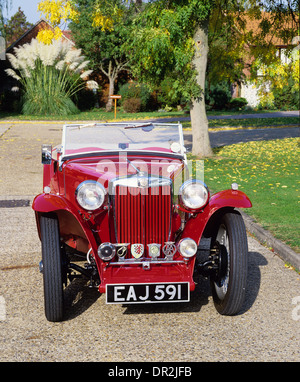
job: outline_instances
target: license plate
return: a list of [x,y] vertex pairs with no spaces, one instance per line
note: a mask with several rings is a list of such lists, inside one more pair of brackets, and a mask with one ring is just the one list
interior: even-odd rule
[[188,282],[180,282],[176,283],[167,283],[127,284],[106,284],[106,304],[119,304],[142,303],[178,302],[186,302],[190,300],[190,290]]

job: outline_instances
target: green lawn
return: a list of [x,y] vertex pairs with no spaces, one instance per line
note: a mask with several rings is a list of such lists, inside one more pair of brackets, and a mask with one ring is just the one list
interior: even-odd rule
[[[114,112],[107,112],[103,109],[94,109],[94,110],[83,112],[70,116],[60,116],[56,115],[50,116],[33,116],[35,115],[26,116],[22,114],[14,113],[8,113],[0,112],[0,120],[20,120],[31,121],[40,120],[63,121],[115,121]],[[264,118],[242,119],[209,119],[209,128],[228,128],[232,127],[239,128],[258,128],[268,126],[274,126],[299,124],[299,117],[280,117],[278,118]],[[151,112],[129,113],[122,112],[118,109],[116,118],[120,121],[125,120],[147,119],[160,118],[176,118],[189,117],[189,115],[181,111],[161,112]],[[222,112],[218,111],[208,111],[207,115],[211,117],[222,115],[234,115],[246,113],[249,114],[254,113],[247,111],[226,111]],[[192,124],[188,121],[184,121],[182,126],[185,128],[190,128]],[[266,111],[256,112],[256,114],[259,113]]]
[[238,182],[240,190],[245,192],[252,201],[253,207],[245,211],[254,218],[266,229],[272,232],[274,236],[283,241],[296,251],[300,252],[300,180],[300,140],[295,137],[281,140],[252,142],[233,145],[215,149],[215,157],[211,159],[206,159],[204,163],[205,169],[204,175],[206,184],[215,191],[230,188],[231,183]]
[[[82,112],[69,116],[54,115],[50,116],[36,116],[32,115],[26,116],[22,114],[14,113],[4,113],[0,112],[0,119],[15,120],[41,120],[74,121],[111,121],[115,120],[114,115],[114,111],[110,112],[107,112],[103,109],[94,109],[94,110]],[[150,112],[128,113],[122,112],[117,110],[116,120],[127,120],[146,119],[150,118],[181,117],[187,117],[188,115],[181,112]]]

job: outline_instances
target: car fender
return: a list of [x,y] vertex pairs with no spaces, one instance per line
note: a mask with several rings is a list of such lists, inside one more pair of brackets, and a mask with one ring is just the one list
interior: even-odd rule
[[35,211],[38,229],[40,236],[39,218],[41,214],[47,214],[54,213],[58,211],[63,210],[70,212],[76,219],[80,225],[83,230],[86,237],[90,245],[95,251],[97,248],[97,244],[93,235],[90,229],[80,215],[75,207],[63,197],[59,195],[47,194],[44,193],[37,195],[33,201],[32,206],[33,210]]
[[208,203],[203,210],[199,213],[191,216],[191,217],[187,222],[183,231],[182,238],[188,237],[194,239],[199,246],[200,240],[205,229],[208,224],[212,218],[218,212],[226,211],[226,209],[243,208],[251,208],[252,204],[250,200],[246,194],[241,191],[237,190],[224,190],[212,195]]

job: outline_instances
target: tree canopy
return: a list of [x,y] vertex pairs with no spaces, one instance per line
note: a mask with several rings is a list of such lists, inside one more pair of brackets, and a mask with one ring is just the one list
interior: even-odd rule
[[0,36],[4,36],[5,38],[4,23],[4,16],[3,11],[4,9],[8,10],[11,5],[12,1],[13,0],[0,0]]
[[33,24],[32,24],[28,22],[24,13],[21,9],[21,7],[19,7],[17,12],[8,20],[7,21],[4,28],[6,37],[6,42],[8,47],[11,44],[23,35]]

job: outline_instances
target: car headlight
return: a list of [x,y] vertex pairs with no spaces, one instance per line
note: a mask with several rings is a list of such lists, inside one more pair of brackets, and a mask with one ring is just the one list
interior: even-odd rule
[[89,180],[81,183],[77,188],[75,193],[76,199],[80,206],[86,210],[92,211],[97,209],[101,207],[104,201],[106,193],[105,188],[99,183],[95,181]]
[[202,181],[196,180],[189,180],[184,182],[180,188],[179,193],[180,203],[185,207],[192,210],[196,210],[204,206],[207,202],[209,198],[209,191],[206,185]]
[[197,250],[197,244],[193,239],[189,238],[183,238],[179,243],[179,251],[182,256],[186,258],[188,258],[192,257],[196,254]]

